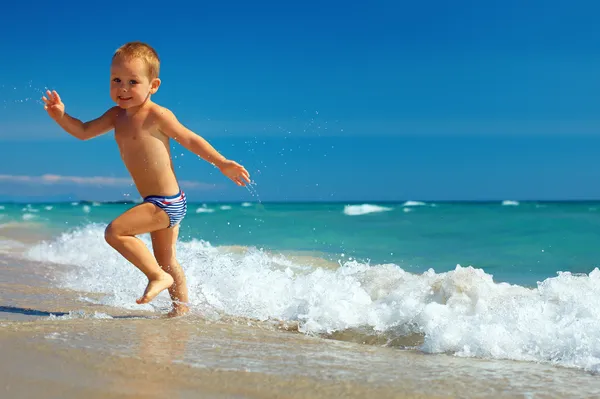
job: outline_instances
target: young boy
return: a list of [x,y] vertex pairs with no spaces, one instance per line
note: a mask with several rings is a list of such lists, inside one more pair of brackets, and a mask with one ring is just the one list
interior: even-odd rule
[[[142,203],[128,210],[110,223],[105,232],[105,240],[124,257],[142,271],[148,279],[148,284],[142,296],[135,301],[139,304],[148,303],[164,289],[168,289],[173,303],[173,308],[169,315],[176,316],[187,312],[188,295],[185,276],[175,256],[175,246],[179,229],[179,224],[186,213],[186,198],[178,184],[171,159],[169,139],[174,139],[185,148],[219,168],[222,173],[241,187],[250,182],[249,174],[243,166],[222,156],[206,141],[182,125],[171,111],[151,101],[151,95],[156,93],[161,83],[159,76],[160,61],[155,50],[147,44],[139,42],[130,42],[119,48],[113,56],[111,67],[110,96],[117,106],[111,108],[98,118],[85,123],[66,114],[65,107],[56,91],[47,92],[43,99],[47,113],[68,133],[81,140],[87,140],[113,130],[123,160],[140,194],[144,199]],[[154,256],[136,235],[150,233]]]

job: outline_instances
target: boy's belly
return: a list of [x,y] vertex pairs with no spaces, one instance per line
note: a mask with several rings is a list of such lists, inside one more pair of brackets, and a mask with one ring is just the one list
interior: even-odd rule
[[179,193],[179,186],[173,168],[169,154],[165,148],[143,148],[138,147],[134,152],[130,147],[127,152],[121,151],[122,158],[141,196],[144,197],[150,195],[170,196]]
[[171,196],[176,194],[179,192],[180,188],[175,175],[170,165],[161,168],[154,166],[143,170],[143,171],[130,169],[130,173],[136,187],[141,196],[144,197],[151,195],[164,196]]

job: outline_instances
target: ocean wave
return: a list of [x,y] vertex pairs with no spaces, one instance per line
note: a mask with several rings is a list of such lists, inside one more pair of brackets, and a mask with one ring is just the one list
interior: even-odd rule
[[[276,320],[296,326],[299,332],[349,340],[359,337],[372,337],[362,341],[395,346],[413,346],[427,353],[449,353],[459,356],[545,362],[599,372],[600,365],[600,270],[596,269],[589,274],[560,273],[539,283],[533,288],[494,282],[492,276],[479,269],[457,265],[455,269],[441,273],[430,270],[421,274],[410,273],[393,264],[372,265],[355,261],[340,262],[338,268],[323,268],[253,248],[218,248],[203,240],[177,243],[178,258],[186,272],[192,306],[203,309],[209,308],[222,314],[265,321]],[[135,300],[145,288],[146,281],[137,270],[104,242],[104,225],[89,225],[64,234],[54,240],[37,244],[25,253],[29,259],[70,265],[56,281],[61,287],[85,292],[105,294],[97,303],[131,309],[152,309],[152,305],[136,305]],[[163,291],[156,301],[168,304],[168,294]],[[149,236],[141,236],[143,243],[150,245]]]
[[368,214],[373,213],[378,213],[392,210],[392,208],[375,205],[369,204],[363,204],[361,205],[346,205],[344,208],[344,214],[351,216],[355,216]]
[[517,206],[521,204],[517,201],[511,200],[504,200],[503,202],[502,200],[502,205],[505,206]]
[[427,203],[420,201],[406,201],[403,205],[404,207],[419,206],[423,206],[427,205]]

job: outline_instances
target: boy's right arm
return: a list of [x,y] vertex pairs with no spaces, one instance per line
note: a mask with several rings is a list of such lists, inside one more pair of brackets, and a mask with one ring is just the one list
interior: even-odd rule
[[113,129],[115,125],[115,121],[120,108],[116,107],[111,108],[98,118],[84,123],[78,119],[72,117],[65,113],[65,107],[56,91],[51,92],[47,91],[48,98],[44,97],[42,98],[45,104],[45,108],[49,115],[53,119],[67,132],[78,139],[87,140],[105,133]]

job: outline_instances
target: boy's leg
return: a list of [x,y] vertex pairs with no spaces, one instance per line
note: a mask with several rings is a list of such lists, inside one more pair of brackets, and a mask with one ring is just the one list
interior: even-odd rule
[[155,205],[150,203],[143,203],[128,210],[111,222],[105,232],[105,240],[124,257],[144,273],[149,281],[143,296],[135,301],[140,304],[149,302],[162,291],[170,287],[174,281],[171,275],[162,270],[154,257],[143,242],[134,236],[141,234],[148,233],[168,227],[170,222],[167,214]]
[[184,314],[188,312],[188,291],[184,272],[176,258],[176,244],[179,231],[179,224],[171,228],[167,228],[155,231],[151,233],[152,243],[154,255],[160,267],[172,276],[174,280],[174,284],[169,289],[169,293],[173,302],[173,308],[169,315],[176,316]]

